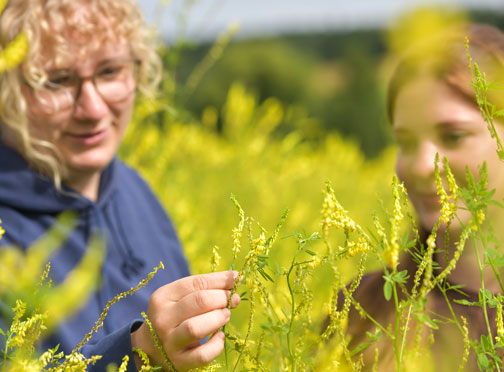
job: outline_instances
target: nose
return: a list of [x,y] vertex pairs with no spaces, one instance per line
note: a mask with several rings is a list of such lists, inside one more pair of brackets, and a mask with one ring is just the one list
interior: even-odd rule
[[[439,149],[433,142],[429,141],[423,141],[419,146],[412,167],[411,171],[418,177],[424,179],[429,179],[434,177],[435,171],[436,154],[439,153],[439,159],[443,159],[442,158],[443,154],[440,153]],[[441,174],[443,171],[443,165],[441,160],[437,163]]]
[[81,89],[75,103],[75,107],[74,116],[79,119],[84,120],[90,120],[97,121],[104,117],[108,111],[108,106],[97,90],[92,80],[89,79],[82,81]]

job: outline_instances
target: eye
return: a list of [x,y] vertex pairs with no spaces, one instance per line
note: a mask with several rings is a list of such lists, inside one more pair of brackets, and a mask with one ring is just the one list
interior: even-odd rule
[[112,80],[120,76],[125,68],[125,64],[115,63],[113,64],[109,64],[101,68],[96,72],[96,76],[98,79],[107,80]]
[[461,144],[463,141],[469,134],[468,132],[460,130],[452,130],[441,133],[440,138],[441,141],[443,145],[450,148],[451,147],[455,147]]
[[48,75],[48,79],[44,86],[46,89],[53,90],[57,90],[66,88],[74,86],[75,79],[74,75],[69,72],[63,71],[59,71],[55,72],[50,72]]
[[414,151],[417,146],[417,141],[416,137],[408,135],[396,135],[396,142],[399,149],[403,152],[409,152]]

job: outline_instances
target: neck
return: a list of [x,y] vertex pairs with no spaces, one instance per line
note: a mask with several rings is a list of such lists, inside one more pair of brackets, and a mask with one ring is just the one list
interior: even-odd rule
[[80,193],[85,197],[92,201],[97,201],[101,176],[101,173],[94,172],[90,174],[73,174],[64,182],[69,186]]

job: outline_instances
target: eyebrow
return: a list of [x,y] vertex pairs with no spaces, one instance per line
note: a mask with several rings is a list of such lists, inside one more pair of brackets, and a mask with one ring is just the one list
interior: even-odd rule
[[467,126],[473,124],[474,122],[470,120],[457,120],[453,121],[444,121],[436,123],[434,126],[437,129],[450,129],[452,128],[457,129],[462,127],[467,129]]
[[[79,75],[76,71],[76,70],[71,68],[67,68],[63,67],[65,68],[58,68],[46,70],[46,72],[45,73],[49,75],[54,74],[69,73],[67,74]],[[95,66],[94,71],[97,71],[100,67],[116,60],[122,60],[118,58],[119,59],[108,59],[103,61],[99,63]]]

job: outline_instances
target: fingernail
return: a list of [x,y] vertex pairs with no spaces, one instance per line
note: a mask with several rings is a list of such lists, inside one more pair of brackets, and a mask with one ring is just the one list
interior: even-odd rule
[[238,277],[239,273],[238,271],[233,271],[233,278],[234,280]]
[[232,298],[232,302],[233,306],[234,307],[238,306],[239,302],[240,304],[241,298],[238,294],[234,293],[236,294],[233,294]]
[[223,312],[225,316],[225,317],[229,319],[231,314],[231,313],[230,309],[226,308],[222,310],[224,311]]

